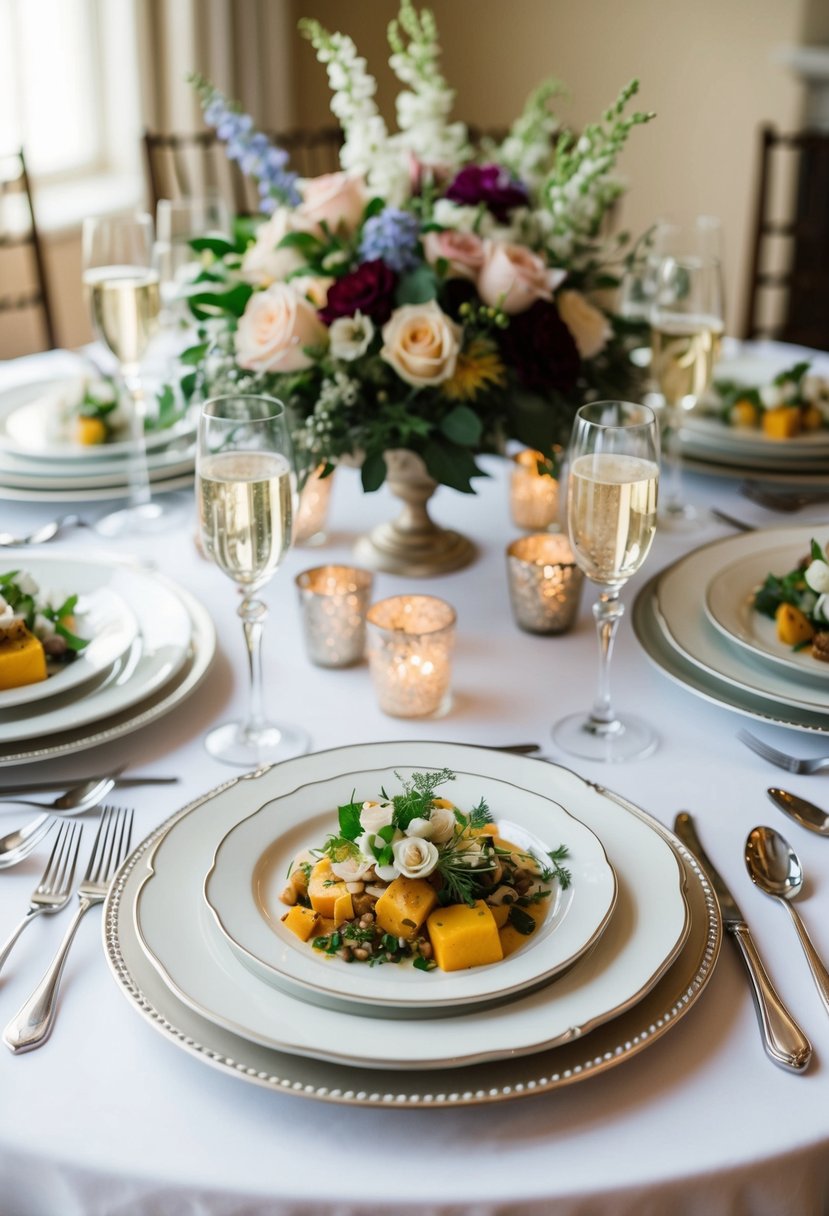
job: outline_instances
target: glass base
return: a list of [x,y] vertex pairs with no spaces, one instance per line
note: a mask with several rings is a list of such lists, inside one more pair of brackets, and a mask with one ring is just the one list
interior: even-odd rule
[[108,538],[157,534],[170,525],[171,512],[155,500],[138,506],[127,507],[104,516],[95,524],[95,531],[100,535]]
[[648,724],[635,716],[618,716],[611,724],[599,724],[585,714],[573,714],[557,722],[552,729],[552,736],[555,743],[562,751],[581,758],[610,763],[626,761],[646,757],[656,749],[658,742],[657,736]]
[[212,729],[205,738],[205,746],[210,755],[224,763],[250,769],[254,769],[264,764],[274,763],[306,753],[310,747],[310,737],[302,728],[268,722],[261,730],[248,731],[242,722],[229,722]]
[[658,510],[658,525],[670,530],[691,530],[700,526],[700,513],[693,504],[677,500],[669,500]]

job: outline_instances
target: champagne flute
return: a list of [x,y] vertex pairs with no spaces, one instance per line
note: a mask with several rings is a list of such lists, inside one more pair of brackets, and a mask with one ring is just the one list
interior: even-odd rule
[[648,406],[606,400],[585,405],[577,412],[570,444],[567,502],[567,527],[576,562],[598,589],[598,599],[593,609],[598,634],[600,661],[597,695],[590,714],[571,715],[554,724],[553,739],[567,753],[594,760],[618,762],[648,755],[656,747],[656,737],[650,726],[636,717],[618,715],[612,707],[609,681],[610,665],[616,631],[625,608],[619,599],[621,588],[643,563],[651,547],[656,525],[656,509],[659,472],[659,430],[655,414]]
[[652,373],[665,404],[666,439],[665,450],[668,481],[663,520],[670,525],[692,524],[697,516],[696,508],[685,500],[682,487],[680,433],[684,412],[693,409],[710,387],[715,363],[719,357],[724,325],[722,275],[719,258],[700,254],[691,256],[676,255],[665,257],[660,264],[651,320]]
[[227,395],[204,402],[199,419],[196,465],[196,491],[201,537],[205,552],[239,588],[242,598],[238,611],[243,624],[250,678],[248,711],[244,720],[226,723],[209,732],[204,743],[211,755],[227,763],[251,767],[305,753],[310,743],[307,733],[296,727],[273,723],[264,715],[261,644],[267,606],[255,596],[271,579],[291,542],[294,484],[293,454],[285,407],[278,400],[262,396]]
[[229,238],[231,231],[231,218],[227,205],[218,193],[209,193],[203,196],[158,200],[156,222],[155,262],[159,271],[162,306],[162,320],[171,323],[177,319],[187,320],[183,306],[188,285],[196,276],[200,268],[199,255],[190,247],[190,241],[197,237],[214,236]]
[[106,517],[105,528],[107,535],[157,530],[163,522],[163,510],[151,497],[145,435],[146,400],[140,377],[140,364],[157,326],[160,309],[159,275],[153,264],[153,224],[149,214],[88,218],[84,221],[82,238],[83,260],[83,281],[97,335],[105,343],[117,360],[119,375],[130,404],[129,507]]

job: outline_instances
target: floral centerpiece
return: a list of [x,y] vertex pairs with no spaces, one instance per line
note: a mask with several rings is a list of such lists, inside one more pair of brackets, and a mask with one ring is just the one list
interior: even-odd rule
[[419,457],[423,481],[471,493],[478,453],[501,450],[509,437],[545,453],[568,436],[573,413],[588,398],[634,392],[628,352],[630,325],[606,311],[601,294],[613,287],[624,239],[602,240],[603,220],[623,189],[612,170],[631,130],[652,115],[628,110],[638,82],[627,85],[614,105],[577,137],[562,127],[551,106],[562,87],[552,79],[537,88],[502,143],[475,149],[463,123],[449,121],[454,95],[441,74],[436,25],[431,13],[403,0],[398,19],[389,26],[390,65],[404,87],[397,98],[398,131],[390,133],[374,102],[375,84],[351,39],[308,20],[299,25],[328,71],[334,113],[342,126],[341,172],[303,181],[291,171],[287,155],[204,79],[195,77],[206,117],[243,171],[257,180],[265,219],[255,230],[243,226],[235,243],[206,238],[195,243],[207,260],[190,307],[204,324],[200,343],[185,353],[185,392],[251,391],[277,394],[294,411],[297,455],[308,469],[347,458],[359,463],[365,491],[380,487],[400,449]]

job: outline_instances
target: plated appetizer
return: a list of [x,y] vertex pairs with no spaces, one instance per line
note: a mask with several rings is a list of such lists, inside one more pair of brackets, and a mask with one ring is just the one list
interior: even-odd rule
[[45,680],[52,665],[61,665],[73,661],[90,641],[75,634],[75,613],[78,597],[43,593],[34,578],[24,571],[14,570],[0,575],[0,692]]
[[[86,382],[79,400],[70,407],[66,430],[71,440],[84,446],[96,446],[130,438],[130,420],[119,401],[119,395],[116,382],[108,377]],[[172,426],[184,416],[185,409],[177,403],[173,391],[168,385],[156,393],[156,411],[145,418],[145,432],[160,431]]]
[[826,552],[816,540],[812,539],[810,553],[801,560],[794,569],[781,576],[770,574],[755,594],[754,606],[757,611],[775,620],[779,640],[797,650],[809,648],[816,659],[829,663],[829,565]]
[[759,430],[772,439],[787,439],[829,427],[829,379],[810,373],[811,364],[804,361],[782,371],[767,385],[760,387],[735,381],[715,380],[713,387],[719,401],[713,411],[725,424],[738,428]]
[[565,845],[542,857],[524,850],[500,836],[484,799],[465,813],[434,791],[454,778],[452,771],[415,773],[400,794],[362,801],[353,800],[338,809],[338,830],[317,849],[305,851],[294,858],[281,899],[289,906],[281,921],[311,948],[350,963],[411,963],[416,969],[452,971],[498,962],[526,942],[547,914],[556,885],[565,890],[572,878],[562,863],[568,855]]

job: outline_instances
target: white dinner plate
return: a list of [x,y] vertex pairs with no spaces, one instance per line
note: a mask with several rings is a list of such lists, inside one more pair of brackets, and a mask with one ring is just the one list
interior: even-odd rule
[[44,761],[66,756],[117,740],[155,722],[178,708],[198,687],[209,671],[216,650],[216,634],[210,616],[192,595],[164,576],[154,575],[154,579],[163,584],[167,591],[176,595],[188,614],[190,622],[190,642],[184,662],[177,674],[144,699],[89,726],[70,726],[60,731],[10,744],[0,743],[0,767]]
[[[100,445],[84,445],[72,442],[63,435],[60,428],[60,414],[66,403],[76,400],[87,377],[62,375],[0,390],[0,451],[51,462],[77,461],[84,464],[102,459],[127,456],[135,449],[131,440],[122,440]],[[167,429],[146,432],[146,446],[149,451],[166,447],[177,438],[193,434],[195,426],[192,416],[187,416]]]
[[[583,1034],[640,1000],[675,959],[690,928],[682,873],[673,850],[645,814],[626,812],[602,790],[561,767],[467,746],[425,741],[356,745],[298,758],[224,786],[187,807],[147,854],[148,872],[135,901],[136,928],[148,957],[175,995],[201,1016],[252,1041],[277,1050],[364,1067],[392,1069],[442,1068],[539,1051]],[[618,878],[618,901],[610,922],[594,949],[554,983],[493,1008],[445,1017],[379,1018],[331,1010],[295,998],[261,980],[242,964],[219,932],[203,898],[203,883],[218,841],[251,810],[314,780],[343,779],[343,784],[398,766],[409,768],[442,767],[477,776],[485,797],[489,779],[499,783],[494,792],[502,798],[504,784],[554,798],[600,838]]]
[[713,476],[730,480],[744,481],[753,474],[755,478],[765,484],[795,488],[814,487],[825,488],[827,481],[827,475],[825,467],[821,471],[815,472],[794,467],[761,468],[750,465],[715,461],[706,456],[701,458],[683,448],[683,468],[690,473],[695,473],[705,476]]
[[713,455],[718,452],[726,452],[735,458],[742,455],[751,455],[755,458],[797,463],[801,460],[816,461],[829,455],[829,429],[807,432],[788,439],[774,439],[761,430],[730,426],[716,418],[691,411],[682,417],[682,427],[684,436]]
[[[728,639],[764,660],[814,680],[823,681],[829,679],[829,664],[813,657],[808,646],[798,651],[778,639],[775,621],[757,611],[754,606],[755,594],[770,573],[780,577],[792,570],[809,551],[786,546],[762,550],[726,566],[711,579],[705,592],[705,607],[710,620]],[[822,533],[817,526],[813,532]]]
[[399,766],[374,773],[347,774],[303,786],[260,807],[230,830],[219,844],[204,885],[205,899],[234,953],[260,977],[314,1003],[386,1015],[391,1010],[443,1010],[503,999],[552,979],[593,946],[607,926],[616,900],[616,877],[596,836],[556,802],[509,784],[460,772],[440,793],[468,812],[484,796],[502,837],[545,862],[549,851],[564,843],[569,852],[565,863],[573,881],[564,891],[554,881],[547,915],[523,947],[500,962],[459,972],[421,971],[410,965],[356,966],[320,953],[286,929],[281,920],[287,909],[279,898],[292,860],[300,850],[319,848],[337,828],[337,807],[356,798],[357,802],[402,791],[401,781],[412,780],[413,770]]
[[[78,593],[75,634],[90,641],[70,663],[47,663],[49,673],[46,680],[0,692],[0,712],[22,705],[26,705],[75,690],[109,668],[128,651],[138,634],[138,620],[125,599],[111,586],[112,571],[99,563],[73,563],[68,573],[53,558],[27,557],[19,564],[11,554],[5,554],[5,566],[0,559],[0,574],[19,569],[31,575],[39,585],[42,594],[57,594],[59,601]],[[66,573],[72,580],[71,585],[63,581]]]
[[[109,555],[98,557],[56,553],[48,559],[39,558],[39,563],[49,562],[51,584],[72,587],[85,578],[94,578],[96,569],[112,591],[134,610],[138,626],[137,635],[123,655],[110,667],[79,688],[72,688],[43,702],[0,710],[0,745],[5,746],[82,726],[120,713],[150,696],[177,674],[187,658],[192,627],[190,615],[177,592],[152,573],[139,567],[117,564]],[[19,560],[21,568],[28,564],[29,558],[22,552]]]
[[[129,463],[124,461],[116,463],[101,461],[93,465],[77,463],[62,467],[52,464],[36,468],[8,456],[0,456],[0,480],[7,488],[23,490],[33,489],[49,491],[123,488],[128,485]],[[195,447],[191,445],[183,450],[163,450],[148,454],[147,465],[149,480],[155,482],[193,473],[195,465]]]
[[[126,480],[109,488],[44,489],[40,488],[22,489],[8,486],[0,478],[0,500],[38,502],[56,505],[68,503],[78,504],[88,502],[109,502],[115,500],[128,499],[129,487]],[[152,495],[193,488],[194,470],[185,475],[160,479],[152,482]]]
[[656,607],[659,624],[671,643],[692,663],[723,682],[791,709],[800,709],[829,715],[829,685],[820,681],[808,684],[786,669],[769,665],[753,654],[733,646],[709,620],[704,607],[705,590],[715,574],[750,553],[789,549],[789,552],[807,552],[814,525],[792,529],[776,529],[746,533],[707,544],[681,558],[661,573],[657,580]]
[[[204,805],[201,798],[156,829],[129,857],[111,886],[102,917],[105,952],[113,977],[133,1009],[170,1043],[205,1064],[251,1085],[326,1102],[389,1108],[456,1107],[532,1096],[574,1084],[622,1064],[663,1036],[693,1008],[713,974],[721,943],[721,923],[716,899],[696,860],[673,834],[630,803],[606,791],[603,802],[595,804],[591,825],[598,835],[632,819],[640,818],[677,853],[688,895],[691,927],[682,950],[652,988],[606,1023],[543,1053],[436,1071],[366,1070],[285,1053],[256,1043],[224,1027],[190,1007],[169,986],[140,945],[134,914],[139,893],[147,880],[154,851],[175,824]],[[541,761],[523,760],[520,772],[509,770],[524,787],[545,794],[548,771]],[[290,760],[282,766],[289,785],[296,782]],[[491,769],[492,752],[480,762],[483,772]]]

